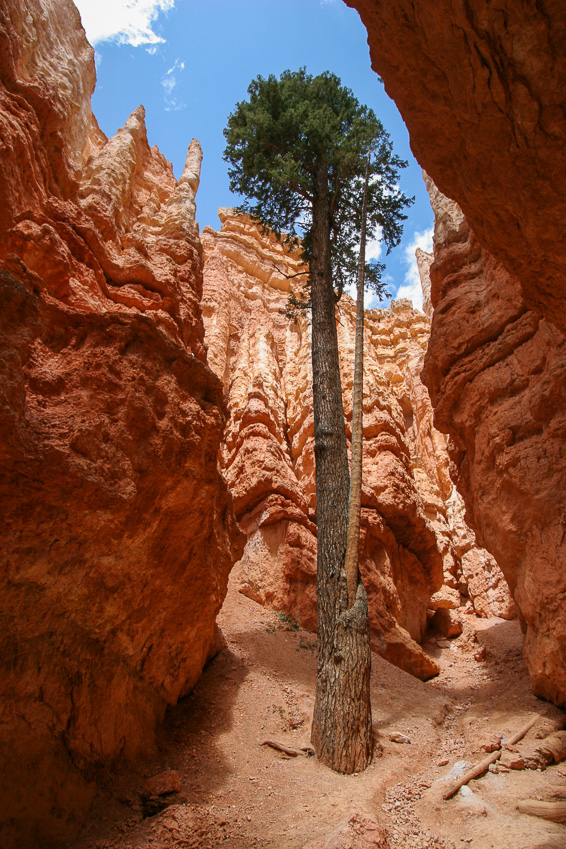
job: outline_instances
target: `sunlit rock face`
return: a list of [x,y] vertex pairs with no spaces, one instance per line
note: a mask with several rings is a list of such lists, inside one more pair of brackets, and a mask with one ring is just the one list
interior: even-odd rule
[[564,86],[566,78],[566,4],[550,0],[517,2],[482,0],[466,3],[461,0],[401,0],[392,4],[373,0],[346,0],[346,4],[357,9],[366,27],[373,69],[382,77],[387,93],[394,99],[408,127],[413,153],[442,192],[457,201],[479,242],[517,279],[525,304],[566,332],[566,241],[563,234],[566,217],[566,116],[564,110]]
[[446,198],[429,182],[431,197],[436,214],[435,259],[431,267],[433,315],[431,336],[423,377],[431,393],[437,427],[452,434],[452,474],[466,502],[467,513],[483,544],[494,554],[513,591],[525,629],[525,655],[535,693],[561,705],[566,705],[566,615],[563,602],[566,587],[564,518],[566,514],[566,343],[562,332],[524,304],[519,283],[478,241],[456,204]]
[[[221,209],[222,231],[205,228],[202,238],[205,255],[203,308],[209,363],[222,380],[230,414],[222,455],[223,470],[233,497],[236,516],[249,539],[237,571],[241,591],[260,602],[287,613],[310,629],[316,628],[316,514],[310,325],[305,314],[290,321],[284,313],[290,291],[304,271],[297,253],[285,250],[272,235],[262,234],[248,218]],[[478,570],[488,555],[478,549],[472,532],[464,522],[461,500],[453,491],[445,439],[432,425],[432,408],[420,375],[430,322],[407,301],[397,301],[390,310],[366,311],[364,403],[364,471],[361,550],[361,569],[368,593],[374,647],[385,657],[423,679],[435,674],[435,666],[419,647],[427,622],[427,608],[460,606],[460,589],[466,592],[468,584],[461,568],[465,554]],[[350,433],[354,354],[355,307],[350,298],[343,297],[337,315],[347,437]],[[477,609],[484,615],[513,616],[513,606],[495,562],[493,579],[475,583]],[[452,595],[434,598],[445,580]],[[496,581],[501,584],[502,596],[488,592]]]
[[201,148],[193,141],[179,183],[166,159],[147,143],[142,107],[109,142],[98,128],[89,106],[95,78],[92,48],[87,44],[77,11],[68,0],[12,0],[0,8],[0,437],[3,531],[1,535],[0,756],[0,843],[3,848],[62,845],[85,813],[94,790],[83,772],[93,765],[152,749],[154,728],[166,709],[193,686],[216,643],[215,618],[224,598],[229,570],[242,551],[227,489],[217,471],[217,454],[225,419],[221,382],[206,365],[201,315],[202,253],[194,217]]

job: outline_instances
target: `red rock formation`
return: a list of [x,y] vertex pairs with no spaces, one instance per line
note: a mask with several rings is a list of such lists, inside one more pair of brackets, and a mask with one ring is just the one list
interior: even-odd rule
[[[525,629],[525,655],[535,693],[561,705],[566,705],[566,617],[563,601],[566,590],[564,518],[566,514],[566,341],[562,333],[539,315],[529,310],[522,298],[519,282],[479,243],[458,207],[430,186],[436,214],[435,260],[431,268],[433,315],[431,336],[423,376],[431,394],[437,427],[452,435],[453,476],[465,499],[467,510],[481,541],[496,557],[513,591]],[[470,585],[475,579],[475,565],[468,563]]]
[[455,473],[472,525],[502,567],[513,589],[526,626],[525,651],[536,693],[566,705],[566,630],[561,603],[566,581],[563,563],[564,419],[563,333],[566,329],[566,243],[562,235],[566,218],[566,117],[564,111],[566,8],[562,2],[528,0],[522,3],[403,0],[392,5],[371,0],[345,0],[359,12],[368,29],[372,62],[408,124],[413,152],[443,193],[458,201],[461,210],[442,203],[437,211],[436,261],[432,268],[434,317],[425,377],[433,398],[436,425],[455,440]]
[[[238,572],[241,590],[259,602],[287,612],[306,627],[316,628],[316,512],[309,324],[303,316],[294,324],[283,315],[290,289],[289,275],[296,275],[302,268],[297,257],[287,253],[271,236],[262,236],[246,217],[235,217],[224,209],[220,233],[206,227],[202,237],[205,253],[203,312],[211,367],[223,378],[230,416],[222,460],[239,521],[249,538]],[[449,477],[445,438],[432,427],[432,407],[419,377],[429,329],[428,320],[401,300],[389,310],[368,311],[366,319],[364,414],[364,481],[361,565],[369,598],[374,646],[382,655],[422,678],[430,677],[435,668],[417,644],[422,640],[427,622],[427,607],[460,606],[459,586],[466,588],[461,571],[461,555],[470,551],[481,557],[473,536],[453,506],[459,503]],[[351,419],[355,310],[349,297],[341,303],[338,328],[347,428]],[[477,580],[478,607],[487,615],[512,615],[512,606],[492,608],[484,587]],[[440,597],[431,596],[442,584],[442,566],[452,589]]]
[[[432,596],[429,607],[434,610],[443,607],[455,609],[460,606],[460,594],[471,599],[476,614],[482,617],[498,616],[507,619],[515,618],[516,609],[503,575],[493,556],[478,546],[475,535],[466,522],[464,503],[450,476],[450,463],[445,436],[437,430],[433,423],[433,411],[428,392],[420,379],[427,337],[422,337],[421,342],[423,347],[404,364],[396,348],[391,349],[394,361],[400,365],[404,383],[395,384],[403,389],[399,397],[407,419],[405,436],[412,460],[413,474],[425,505],[425,512],[435,531],[439,547],[443,554],[444,585],[440,592]],[[420,261],[421,272],[427,275],[429,263]]]
[[563,236],[566,207],[564,176],[566,169],[566,116],[564,112],[564,87],[566,79],[566,5],[560,0],[525,0],[521,2],[477,0],[471,3],[460,0],[399,0],[393,4],[371,0],[346,0],[347,4],[357,9],[367,28],[372,64],[383,80],[388,94],[394,99],[408,127],[415,156],[444,194],[457,200],[479,242],[517,278],[526,304],[566,331],[566,242]]
[[229,569],[241,550],[226,488],[217,471],[217,453],[225,419],[221,383],[206,365],[199,301],[202,283],[202,254],[194,217],[200,148],[192,143],[183,175],[178,184],[165,157],[147,145],[142,107],[135,112],[115,138],[107,142],[92,116],[89,103],[95,79],[93,53],[84,36],[77,11],[68,0],[15,0],[0,7],[0,340],[1,499],[5,529],[1,536],[2,636],[0,651],[0,843],[4,848],[61,845],[88,806],[93,790],[83,770],[121,755],[133,756],[152,747],[154,728],[167,707],[192,687],[217,641],[215,618],[224,597]]

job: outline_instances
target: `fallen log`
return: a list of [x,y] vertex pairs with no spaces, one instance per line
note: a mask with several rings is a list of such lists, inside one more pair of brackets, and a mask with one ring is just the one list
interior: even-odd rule
[[[500,757],[503,751],[499,750],[491,754],[476,765],[472,767],[443,794],[443,799],[448,800],[457,793],[459,789],[470,781],[480,776],[488,769],[491,764],[496,762]],[[513,745],[523,738],[539,718],[539,713],[533,717],[514,735],[507,741],[507,745]]]
[[538,817],[557,823],[566,823],[566,801],[548,802],[530,799],[518,801],[517,808],[519,812]]

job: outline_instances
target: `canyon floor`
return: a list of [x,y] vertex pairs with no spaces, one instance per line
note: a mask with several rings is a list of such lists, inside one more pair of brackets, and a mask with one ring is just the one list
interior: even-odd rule
[[[436,679],[424,684],[374,655],[372,679],[373,720],[379,754],[364,773],[346,777],[331,772],[311,756],[288,757],[263,743],[270,739],[292,748],[308,747],[316,675],[316,638],[284,617],[265,609],[237,592],[235,574],[219,622],[228,645],[209,663],[194,691],[167,714],[154,756],[135,767],[98,776],[101,789],[76,849],[213,849],[300,849],[310,845],[357,849],[396,847],[403,849],[504,849],[565,849],[566,827],[517,812],[517,800],[528,798],[548,799],[566,789],[566,766],[553,766],[544,771],[514,770],[486,774],[448,802],[440,799],[449,773],[459,761],[474,764],[486,756],[483,747],[498,735],[511,736],[537,712],[543,716],[525,739],[535,737],[539,725],[562,716],[559,710],[531,695],[521,656],[521,636],[518,621],[482,620],[468,614],[463,634],[452,641],[431,641],[424,646],[440,663],[442,671]],[[169,807],[151,817],[148,796],[153,778],[172,791]],[[354,815],[358,815],[340,837],[327,838]],[[400,743],[389,740],[397,732],[411,742]],[[369,820],[378,822],[381,829],[372,829]]]

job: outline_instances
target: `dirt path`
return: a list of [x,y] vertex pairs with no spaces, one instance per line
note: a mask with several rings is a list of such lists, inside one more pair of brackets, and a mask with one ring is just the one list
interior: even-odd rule
[[[354,813],[378,822],[385,832],[358,829],[360,835],[331,844],[342,849],[398,848],[403,849],[507,849],[566,849],[566,827],[516,812],[517,799],[545,797],[550,789],[562,788],[566,797],[566,766],[552,766],[545,771],[517,770],[487,774],[447,803],[439,798],[446,782],[437,783],[459,762],[476,763],[486,755],[481,747],[499,734],[510,736],[536,712],[555,720],[561,712],[531,695],[521,657],[521,637],[518,623],[470,618],[462,637],[441,647],[435,642],[425,646],[441,663],[442,674],[426,685],[374,656],[372,694],[374,725],[382,752],[363,774],[346,777],[334,774],[308,755],[290,759],[261,743],[270,738],[291,747],[308,746],[316,670],[315,637],[271,611],[266,611],[231,588],[219,620],[228,645],[208,666],[193,693],[170,712],[159,735],[159,754],[128,772],[102,776],[103,788],[76,849],[213,849],[299,849],[322,840]],[[161,781],[171,781],[171,807],[142,820],[142,797],[147,780],[169,769]],[[407,736],[409,743],[391,742],[392,732]],[[474,659],[485,646],[485,660]]]

